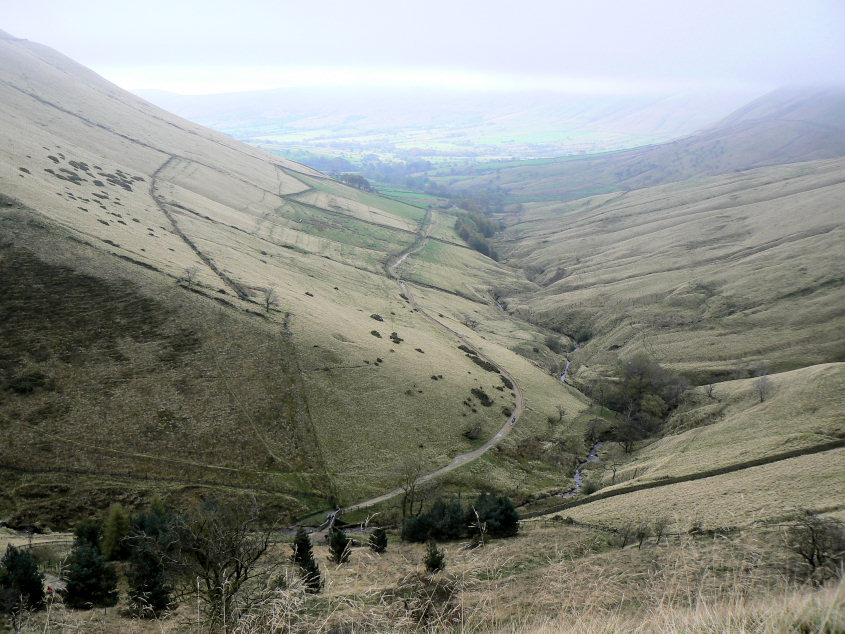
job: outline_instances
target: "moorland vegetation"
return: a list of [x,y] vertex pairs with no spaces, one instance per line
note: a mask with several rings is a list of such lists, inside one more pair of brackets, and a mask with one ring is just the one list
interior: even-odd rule
[[[838,109],[821,107],[837,94],[815,94],[777,106],[777,94],[695,137],[639,151],[429,174],[425,191],[386,198],[349,169],[345,184],[155,109],[45,47],[1,35],[0,154],[0,383],[0,515],[11,530],[0,576],[2,608],[14,628],[308,631],[363,627],[379,631],[495,629],[835,631],[842,628],[844,321],[843,159],[836,117],[825,134],[803,134]],[[62,582],[51,598],[37,594],[41,573]]]

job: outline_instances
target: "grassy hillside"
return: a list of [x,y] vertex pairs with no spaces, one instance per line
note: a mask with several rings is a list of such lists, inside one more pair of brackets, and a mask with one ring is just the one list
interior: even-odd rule
[[[561,513],[582,521],[599,522],[618,527],[629,521],[650,521],[657,515],[686,526],[701,524],[707,530],[748,525],[753,522],[781,518],[800,507],[829,512],[845,510],[841,484],[845,478],[842,461],[845,426],[842,397],[845,367],[837,362],[769,376],[769,391],[761,403],[755,378],[717,383],[709,397],[706,388],[698,388],[687,396],[685,404],[669,419],[668,428],[676,430],[660,438],[644,442],[633,454],[625,454],[615,442],[604,442],[599,453],[601,460],[584,468],[587,480],[597,485],[598,493],[578,499]],[[554,508],[554,499],[543,501]],[[558,499],[557,506],[567,506]]]
[[211,293],[192,292],[162,280],[157,273],[109,256],[23,214],[5,214],[0,221],[3,238],[0,253],[0,337],[5,342],[0,355],[0,427],[3,439],[0,461],[4,482],[0,512],[12,525],[63,524],[95,512],[117,499],[135,506],[155,495],[177,497],[191,490],[248,490],[282,515],[294,516],[324,504],[332,494],[297,370],[295,352],[282,329],[260,315],[252,315],[220,305]]
[[840,202],[845,192],[845,163],[837,159],[755,170],[738,174],[556,204],[538,203],[526,206],[497,246],[510,264],[524,268],[538,290],[505,294],[508,311],[583,341],[580,349],[570,357],[580,365],[579,376],[591,379],[599,368],[612,366],[617,358],[644,352],[688,376],[696,383],[748,376],[763,365],[782,370],[844,359],[845,271],[842,248],[845,232]]
[[[794,583],[784,571],[790,559],[776,527],[765,526],[717,537],[691,535],[671,525],[660,540],[650,537],[639,547],[633,544],[621,549],[618,535],[589,527],[543,520],[523,523],[518,537],[471,549],[458,541],[445,544],[446,570],[428,580],[423,571],[424,544],[402,544],[391,535],[387,551],[378,556],[365,547],[353,547],[348,564],[325,567],[326,588],[320,595],[307,595],[293,570],[287,569],[288,586],[276,592],[272,599],[242,619],[236,631],[255,634],[278,628],[292,633],[357,629],[384,632],[586,632],[590,633],[655,632],[839,632],[845,624],[841,581],[820,589]],[[23,631],[42,632],[46,623],[93,632],[140,631],[182,632],[196,627],[196,606],[187,601],[166,618],[151,623],[121,615],[124,606],[86,611],[70,611],[57,603],[48,616],[44,611],[28,617]],[[290,556],[290,543],[278,543],[272,553],[283,560]],[[319,541],[314,547],[316,560],[325,562],[329,549]],[[773,563],[769,567],[759,567],[760,558]]]
[[[42,311],[37,294],[16,295],[15,304],[39,316],[38,330],[82,337],[106,367],[88,372],[85,355],[61,362],[60,347],[30,368],[26,355],[11,357],[3,379],[13,383],[31,371],[45,374],[44,385],[72,385],[73,399],[39,385],[37,398],[6,389],[4,433],[11,459],[33,443],[44,442],[36,464],[56,474],[73,469],[100,473],[98,482],[128,475],[116,466],[125,451],[133,451],[152,477],[184,479],[185,464],[162,461],[149,468],[150,456],[172,455],[199,463],[197,474],[229,468],[273,473],[271,486],[309,493],[286,510],[293,514],[333,502],[349,503],[396,487],[400,467],[411,455],[431,471],[485,442],[505,424],[515,401],[496,372],[483,371],[444,328],[411,308],[385,266],[430,232],[436,236],[425,249],[440,245],[465,263],[452,269],[425,254],[412,254],[403,265],[412,280],[438,298],[430,310],[451,324],[475,315],[474,339],[483,344],[489,318],[504,319],[490,298],[492,284],[531,288],[524,276],[454,243],[453,217],[341,185],[312,170],[257,150],[168,114],[124,92],[54,51],[30,42],[0,38],[0,191],[5,197],[0,219],[10,227],[8,285],[19,293],[44,276],[70,279],[66,286],[102,290],[69,295],[63,286],[49,291],[68,304],[73,326],[63,323],[60,312]],[[513,473],[566,487],[572,478],[568,466],[583,447],[574,443],[535,470],[517,454],[496,453],[485,462],[487,476],[517,489]],[[524,429],[533,430],[555,412],[557,402],[573,401],[568,420],[574,420],[585,401],[530,363],[520,368],[533,421]],[[48,420],[62,428],[60,449],[29,427],[41,407],[60,412]],[[53,507],[50,491],[27,517],[73,519]],[[196,333],[186,351],[166,352],[181,328]],[[11,272],[22,257],[28,262],[29,284],[18,284]],[[84,314],[118,316],[76,332]],[[491,354],[506,361],[516,357],[501,340]],[[147,307],[137,315],[119,312],[126,301]],[[526,339],[543,340],[539,329],[522,323]],[[459,306],[441,305],[440,287],[446,298],[468,296]],[[179,372],[208,378],[200,389]],[[128,381],[137,363],[146,381]],[[482,390],[492,402],[484,406],[471,390]],[[115,381],[115,387],[99,390],[97,381]],[[96,460],[80,448],[95,445]],[[126,328],[123,339],[105,331]],[[174,387],[187,381],[185,397]],[[302,429],[311,434],[297,446]],[[17,509],[22,495],[7,502]],[[20,349],[36,344],[22,339]]]

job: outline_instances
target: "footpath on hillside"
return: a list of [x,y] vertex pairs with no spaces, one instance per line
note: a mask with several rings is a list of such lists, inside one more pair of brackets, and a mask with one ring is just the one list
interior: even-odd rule
[[[414,484],[418,485],[426,483],[475,460],[497,445],[509,433],[524,411],[524,400],[522,390],[514,377],[506,370],[484,355],[459,333],[434,317],[418,305],[411,290],[398,273],[398,267],[411,255],[423,249],[429,241],[432,232],[431,221],[431,210],[429,209],[422,224],[417,238],[412,245],[385,267],[387,274],[397,282],[412,308],[424,317],[449,333],[465,346],[473,350],[479,358],[495,366],[500,374],[512,383],[515,401],[513,412],[505,425],[489,440],[473,451],[455,456],[449,464],[434,471],[423,475],[416,479]],[[370,507],[398,496],[404,492],[404,487],[399,487],[386,493],[344,508],[342,512],[349,512]]]

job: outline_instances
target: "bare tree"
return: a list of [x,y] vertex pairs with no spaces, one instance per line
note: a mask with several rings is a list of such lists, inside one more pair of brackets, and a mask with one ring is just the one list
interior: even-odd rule
[[620,549],[624,549],[633,535],[634,531],[634,526],[630,521],[623,524],[617,531],[616,541]]
[[754,382],[754,390],[759,397],[761,404],[771,394],[774,389],[774,385],[767,375],[761,375]]
[[413,515],[414,504],[419,484],[418,480],[424,472],[424,465],[418,456],[412,455],[405,458],[401,464],[397,467],[396,473],[400,480],[400,486],[402,490],[402,525],[404,530],[406,519],[409,515]]
[[273,287],[268,287],[261,289],[261,293],[262,303],[268,313],[270,310],[278,305],[278,295],[276,289]]
[[662,538],[666,532],[669,525],[669,521],[666,517],[662,516],[658,516],[653,520],[652,525],[652,530],[654,535],[656,539],[656,544],[659,545]]
[[259,526],[259,511],[256,499],[249,497],[222,500],[208,498],[191,506],[187,511],[175,518],[170,541],[165,555],[174,571],[186,586],[196,589],[199,599],[204,602],[207,620],[212,624],[219,625],[235,621],[239,615],[262,596],[271,580],[278,578],[281,562],[272,560],[266,555],[270,544],[271,526]]
[[181,280],[185,285],[189,287],[193,287],[196,283],[199,274],[199,270],[196,266],[192,266],[185,269],[182,276]]
[[642,545],[648,538],[651,534],[651,528],[648,523],[642,522],[635,527],[634,531],[635,537],[638,543],[638,549],[641,549]]
[[798,557],[799,566],[793,571],[819,586],[827,580],[842,576],[845,562],[845,523],[831,518],[823,518],[807,510],[802,510],[796,514],[791,525],[784,536],[784,546]]
[[590,446],[595,445],[599,438],[599,427],[603,424],[603,420],[599,418],[593,418],[588,422],[585,436]]
[[706,393],[707,397],[713,399],[714,384],[713,383],[709,383],[706,387]]
[[615,484],[615,480],[617,473],[619,467],[623,465],[615,460],[614,461],[603,468],[603,469],[612,471],[612,478],[611,485]]

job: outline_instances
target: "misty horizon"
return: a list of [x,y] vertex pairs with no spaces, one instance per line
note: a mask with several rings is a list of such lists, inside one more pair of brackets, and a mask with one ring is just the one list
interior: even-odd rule
[[303,86],[409,87],[467,91],[542,91],[569,94],[664,94],[694,90],[765,92],[786,85],[845,85],[845,6],[834,1],[820,0],[798,4],[761,2],[715,2],[682,6],[663,0],[635,4],[607,1],[586,5],[529,0],[516,8],[507,3],[449,3],[438,0],[423,7],[404,7],[382,0],[366,2],[355,8],[332,0],[316,10],[294,4],[252,0],[238,4],[237,11],[222,3],[181,2],[176,5],[153,0],[141,11],[99,0],[87,4],[84,13],[69,5],[39,0],[6,8],[2,28],[14,36],[53,47],[128,90],[163,90],[180,94],[214,94]]

